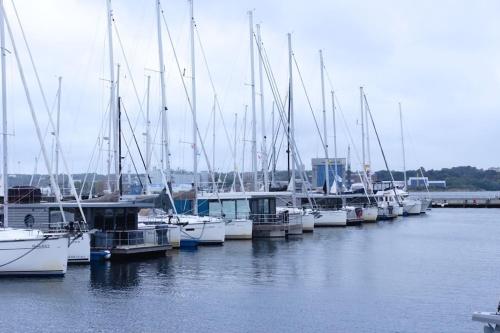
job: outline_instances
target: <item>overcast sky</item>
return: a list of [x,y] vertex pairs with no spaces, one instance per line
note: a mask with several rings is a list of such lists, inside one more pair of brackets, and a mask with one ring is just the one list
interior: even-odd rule
[[[249,106],[247,115],[246,140],[251,140],[251,106],[248,9],[254,10],[254,22],[261,24],[264,44],[282,96],[286,94],[288,76],[287,33],[292,33],[293,50],[317,119],[322,122],[320,81],[319,48],[324,50],[325,64],[339,102],[337,116],[337,141],[339,157],[345,157],[348,145],[353,146],[352,163],[357,170],[360,160],[359,87],[364,87],[391,169],[402,169],[398,103],[402,102],[408,167],[438,168],[462,165],[471,165],[483,168],[500,165],[497,143],[500,114],[500,19],[500,3],[494,0],[390,1],[327,0],[315,1],[239,1],[214,0],[194,2],[197,28],[221,104],[225,123],[232,141],[234,134],[234,113],[238,114],[237,134],[238,158],[241,164],[244,144],[246,149],[244,170],[250,169],[250,142],[243,141],[245,104]],[[61,142],[72,172],[92,171],[105,172],[106,147],[99,148],[98,138],[103,136],[109,99],[109,56],[107,47],[106,4],[105,0],[24,0],[16,3],[50,106],[54,105],[58,75],[63,77],[61,112]],[[121,63],[121,96],[140,145],[144,149],[145,111],[146,74],[151,76],[150,108],[153,132],[158,132],[160,106],[155,1],[114,0],[113,4],[115,21],[114,43],[115,63]],[[12,44],[8,41],[7,79],[10,144],[9,164],[11,172],[32,173],[40,150],[13,54]],[[167,77],[168,125],[173,168],[192,169],[191,117],[164,24],[162,23]],[[324,156],[320,141],[297,71],[294,66],[294,90],[297,145],[308,168],[311,158]],[[189,25],[189,3],[184,0],[163,0],[162,7],[187,84],[190,90]],[[212,157],[212,122],[213,95],[199,43],[196,39],[196,67],[199,127],[208,153]],[[44,134],[47,127],[47,118],[21,38],[11,1],[4,1]],[[216,169],[230,170],[233,165],[219,114],[216,121]],[[266,128],[270,139],[272,96],[266,78],[264,85]],[[333,87],[326,81],[330,157],[333,153],[332,115],[329,92]],[[383,169],[383,161],[372,131],[371,150],[373,169]],[[257,95],[257,133],[260,147],[261,132],[260,101]],[[153,163],[159,165],[159,134],[156,134]],[[130,145],[139,171],[143,171],[134,146]],[[279,160],[279,169],[286,166],[283,146]],[[200,155],[200,169],[206,169],[205,158]],[[46,144],[51,150],[52,140],[48,134]],[[130,139],[130,131],[124,122],[125,134]],[[37,171],[46,172],[41,160]],[[256,51],[256,74],[258,91],[258,72]],[[122,52],[116,31],[123,45]],[[139,101],[134,91],[136,85]]]

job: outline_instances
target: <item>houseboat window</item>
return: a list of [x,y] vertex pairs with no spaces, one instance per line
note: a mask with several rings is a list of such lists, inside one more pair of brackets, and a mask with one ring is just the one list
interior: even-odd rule
[[241,200],[236,200],[236,217],[239,218],[248,218],[250,211],[249,201],[245,199]]
[[33,216],[34,215],[28,214],[24,217],[24,223],[26,227],[31,228],[33,227],[35,223],[35,220]]
[[227,218],[232,219],[234,219],[236,216],[236,205],[234,200],[224,200],[226,201],[222,201],[223,211],[223,212]]
[[213,216],[220,217],[221,211],[221,207],[219,202],[217,201],[210,201],[209,204],[209,216]]

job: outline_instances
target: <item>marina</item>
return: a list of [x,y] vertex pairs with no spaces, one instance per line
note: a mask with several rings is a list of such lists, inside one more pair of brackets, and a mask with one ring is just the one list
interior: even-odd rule
[[[225,242],[224,246],[200,247],[195,251],[183,250],[168,251],[166,257],[130,262],[106,262],[83,266],[70,266],[65,277],[58,279],[2,279],[2,298],[12,306],[6,308],[0,322],[5,330],[25,330],[43,332],[59,332],[67,324],[75,331],[113,331],[119,326],[128,331],[160,332],[168,329],[183,331],[188,327],[193,332],[205,331],[208,324],[215,331],[241,331],[266,332],[275,326],[276,316],[286,316],[287,320],[280,322],[279,329],[294,332],[312,331],[323,332],[482,332],[482,324],[471,320],[472,311],[496,309],[497,297],[483,291],[496,289],[498,271],[488,258],[499,251],[499,246],[489,235],[498,233],[500,227],[497,222],[498,209],[478,210],[444,208],[421,217],[398,218],[390,222],[381,222],[346,228],[321,228],[297,238],[266,239]],[[81,320],[72,320],[61,308],[70,307],[81,316]],[[263,311],[263,304],[275,311]],[[305,315],[287,316],[298,311]],[[365,320],[358,320],[361,309]],[[30,323],[24,318],[30,312]],[[330,309],[326,316],[324,308]],[[401,315],[402,308],[407,315]]]
[[3,307],[0,317],[1,331],[28,332],[447,332],[500,332],[497,257],[500,247],[494,236],[500,232],[500,167],[489,137],[498,132],[498,81],[495,61],[499,5],[490,0],[480,6],[432,4],[432,12],[422,3],[327,2],[306,4],[296,1],[280,4],[256,0],[246,3],[215,0],[209,3],[194,0],[130,2],[118,0],[78,1],[0,1],[1,166],[0,171],[0,291]]

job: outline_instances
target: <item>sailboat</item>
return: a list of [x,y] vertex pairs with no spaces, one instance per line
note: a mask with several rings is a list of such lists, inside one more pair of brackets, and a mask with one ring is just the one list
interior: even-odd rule
[[39,230],[33,230],[9,228],[8,210],[9,206],[8,193],[8,170],[7,155],[8,141],[6,87],[6,71],[5,26],[7,26],[19,72],[40,142],[44,150],[44,144],[30,97],[26,81],[10,26],[5,14],[3,3],[0,3],[0,32],[2,92],[3,138],[3,187],[4,191],[3,216],[3,222],[0,231],[0,275],[64,275],[67,269],[68,253],[68,239],[67,234],[45,235]]
[[401,127],[401,139],[402,149],[403,165],[404,183],[403,190],[396,191],[400,198],[402,202],[403,206],[403,215],[418,215],[421,213],[422,203],[419,199],[412,199],[408,198],[407,187],[406,159],[405,151],[404,138],[403,123],[402,110],[401,103],[399,103],[400,129]]
[[[167,143],[166,130],[161,132],[165,135],[162,139],[164,151],[163,158],[166,162],[167,175],[164,181],[167,194],[171,203],[174,214],[161,215],[156,217],[163,218],[164,222],[170,225],[177,225],[180,229],[181,241],[181,245],[214,244],[223,244],[225,239],[225,223],[223,219],[212,217],[198,216],[197,212],[198,208],[197,198],[198,192],[198,170],[197,165],[198,151],[197,147],[198,129],[196,119],[196,92],[195,69],[194,46],[194,32],[195,24],[193,12],[193,1],[190,1],[190,9],[191,15],[190,24],[191,64],[192,94],[189,98],[182,73],[179,71],[186,95],[189,103],[193,118],[193,186],[194,194],[192,215],[177,214],[171,191],[170,190],[171,181],[169,155],[169,149]],[[156,1],[157,21],[157,28],[159,59],[161,89],[162,117],[162,126],[166,129],[168,125],[166,117],[165,65],[164,64],[162,35],[161,20],[161,0]]]

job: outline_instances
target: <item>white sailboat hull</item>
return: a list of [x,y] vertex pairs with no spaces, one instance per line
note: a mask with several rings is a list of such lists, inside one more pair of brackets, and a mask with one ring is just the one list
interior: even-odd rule
[[288,223],[286,229],[286,235],[299,235],[303,234],[302,215],[302,213],[290,213],[288,216]]
[[225,240],[231,239],[236,240],[248,239],[252,239],[253,224],[252,220],[244,219],[233,219],[225,222]]
[[403,214],[406,215],[419,215],[421,212],[421,207],[422,205],[420,201],[418,200],[405,200],[403,203]]
[[401,206],[396,204],[396,205],[393,206],[393,212],[398,216],[403,216],[404,214],[404,207]]
[[425,198],[426,199],[421,199],[421,213],[425,213],[426,211],[430,209],[430,204],[431,206],[432,201],[431,199]]
[[0,275],[25,275],[29,276],[34,275],[63,275],[66,273],[68,260],[68,237],[50,236],[52,237],[43,237],[28,239],[0,240]]
[[347,212],[344,210],[320,210],[315,217],[314,222],[314,227],[343,226],[347,226]]
[[178,248],[180,247],[181,237],[181,227],[177,225],[168,224],[168,241],[172,248]]
[[[200,244],[223,244],[224,242],[226,233],[225,228],[225,222],[221,220],[217,221],[210,221],[190,222],[183,226],[182,225],[180,230],[181,234],[181,240],[191,241],[195,241]],[[182,218],[181,221],[182,224]]]
[[312,232],[314,231],[314,227],[315,221],[314,216],[311,214],[307,213],[302,216],[302,224],[303,232]]
[[366,222],[375,222],[377,221],[378,213],[378,207],[374,206],[369,206],[371,207],[364,207],[363,210],[363,221]]
[[68,263],[77,263],[81,264],[90,263],[90,235],[86,232],[76,235],[71,235],[69,244],[68,253]]

